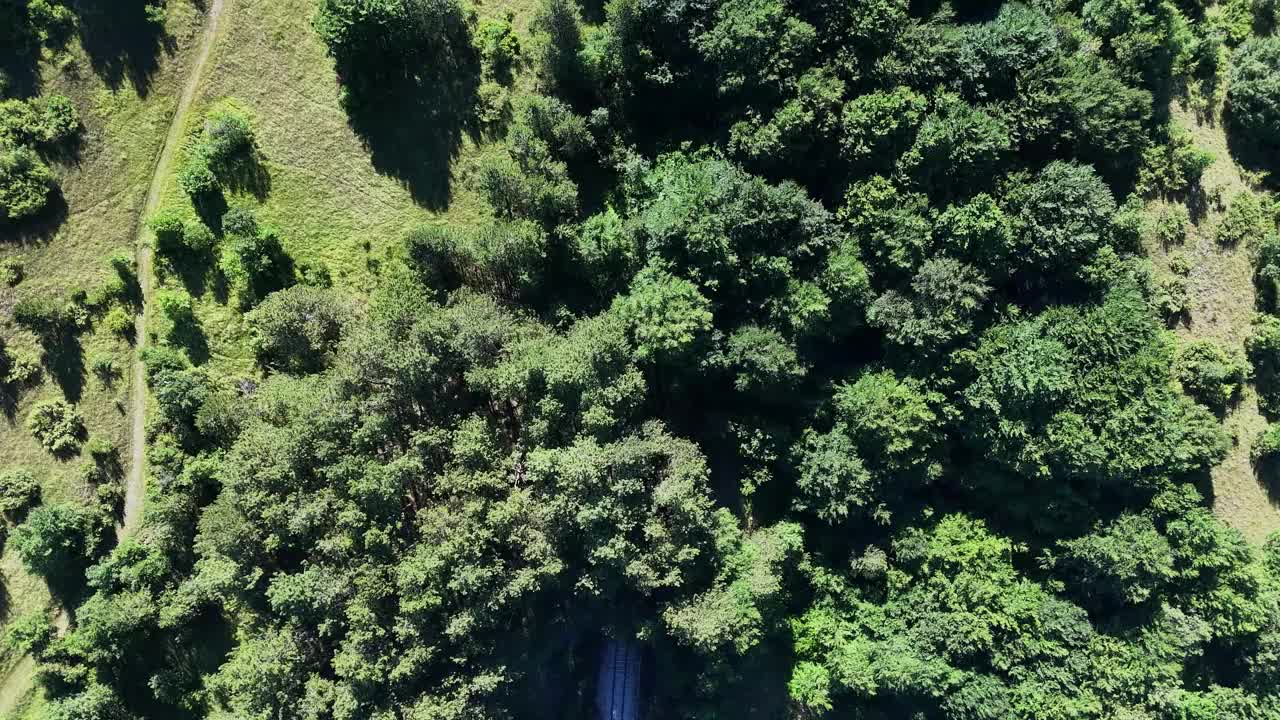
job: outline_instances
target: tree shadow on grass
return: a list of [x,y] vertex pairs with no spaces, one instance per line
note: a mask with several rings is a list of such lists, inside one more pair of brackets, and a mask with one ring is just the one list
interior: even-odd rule
[[474,114],[480,67],[474,50],[466,49],[434,69],[432,75],[379,84],[375,89],[351,89],[345,100],[350,125],[366,146],[375,169],[398,179],[409,191],[415,202],[431,210],[445,210],[451,198],[451,163],[459,154],[464,134],[474,139],[479,139],[480,129]]
[[147,0],[73,0],[72,6],[79,19],[77,30],[94,72],[113,90],[119,89],[127,78],[140,97],[148,96],[153,76],[159,68],[159,58],[161,51],[171,54],[177,49],[173,38],[165,34],[162,25],[147,16]]
[[44,352],[43,363],[50,376],[62,391],[68,402],[78,403],[83,393],[85,379],[85,368],[83,348],[77,335],[70,332],[62,332],[40,340]]
[[55,188],[49,197],[44,208],[36,215],[16,221],[0,219],[0,237],[5,245],[20,246],[43,245],[53,238],[69,216],[69,208],[65,199],[60,190]]
[[206,333],[196,320],[175,325],[169,333],[168,338],[173,344],[186,350],[189,358],[194,365],[202,365],[210,359],[210,352]]

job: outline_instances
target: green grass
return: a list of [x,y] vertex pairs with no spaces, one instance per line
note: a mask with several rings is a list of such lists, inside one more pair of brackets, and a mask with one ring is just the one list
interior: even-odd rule
[[[200,12],[187,0],[170,0],[165,29],[174,51],[159,50],[158,64],[141,91],[129,77],[107,79],[98,75],[86,51],[75,41],[62,52],[45,57],[41,64],[42,92],[67,94],[79,109],[84,129],[78,158],[53,164],[65,202],[64,212],[0,243],[0,257],[22,257],[26,279],[14,288],[0,287],[0,334],[9,346],[36,349],[35,338],[13,326],[8,311],[21,297],[43,295],[66,299],[75,288],[91,290],[109,276],[105,259],[118,250],[132,251],[136,228],[157,153],[161,147],[189,57],[187,51],[200,26]],[[86,368],[77,404],[84,417],[90,437],[109,438],[126,454],[128,442],[126,408],[131,347],[103,332],[93,331],[80,336]],[[0,467],[27,466],[41,481],[44,502],[87,502],[91,491],[75,474],[81,458],[56,459],[41,448],[26,429],[25,419],[33,402],[75,393],[74,382],[62,387],[46,372],[40,384],[23,392],[13,414],[0,421]],[[0,716],[24,717],[38,712],[40,696],[31,696],[31,665],[0,647]],[[44,583],[26,574],[11,550],[0,556],[6,594],[2,618],[52,604]],[[109,388],[87,372],[88,358],[102,354],[112,357],[122,377]]]
[[[284,246],[294,261],[324,267],[337,286],[362,294],[374,283],[382,260],[409,227],[425,222],[472,223],[489,214],[488,206],[468,186],[466,176],[485,140],[463,133],[455,158],[425,171],[449,178],[450,194],[446,209],[429,210],[408,184],[375,163],[372,151],[352,128],[342,104],[333,63],[311,27],[313,0],[235,0],[224,16],[210,61],[186,125],[189,136],[199,132],[204,115],[219,103],[232,102],[250,114],[270,190],[259,197],[250,192],[228,193],[228,205],[254,208],[261,223],[278,229]],[[197,316],[208,341],[210,355],[207,365],[216,375],[234,378],[256,374],[241,313],[207,292],[197,299]],[[516,0],[477,8],[480,17],[517,12],[516,25],[526,43],[528,18],[536,4],[527,0]],[[172,176],[163,192],[161,205],[191,206]],[[516,93],[528,90],[528,73],[518,80]],[[178,278],[167,278],[163,284],[176,287]]]
[[[1226,205],[1238,191],[1249,189],[1248,181],[1229,153],[1221,119],[1221,88],[1215,102],[1193,101],[1194,109],[1173,104],[1172,119],[1190,130],[1197,146],[1211,151],[1216,159],[1201,178],[1208,200],[1203,217],[1195,218],[1183,246],[1165,249],[1149,239],[1147,248],[1159,272],[1167,272],[1168,255],[1176,250],[1185,254],[1193,267],[1188,279],[1190,305],[1189,320],[1178,325],[1177,332],[1186,338],[1209,338],[1229,347],[1242,348],[1255,310],[1253,268],[1248,246],[1221,248],[1213,237]],[[1252,443],[1266,423],[1258,410],[1256,390],[1248,385],[1241,401],[1227,413],[1223,423],[1234,441],[1229,455],[1212,473],[1215,512],[1254,543],[1261,543],[1269,533],[1280,528],[1280,503],[1269,494],[1250,460]],[[1158,212],[1160,202],[1153,202],[1149,208],[1152,215]]]

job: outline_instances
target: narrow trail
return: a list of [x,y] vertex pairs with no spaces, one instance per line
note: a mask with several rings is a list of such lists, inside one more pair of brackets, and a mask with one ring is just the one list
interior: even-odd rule
[[153,302],[153,255],[145,219],[157,209],[165,180],[169,175],[175,152],[181,140],[185,117],[194,99],[216,37],[217,28],[225,7],[232,0],[212,0],[198,50],[171,120],[167,135],[156,163],[138,226],[136,246],[137,270],[143,301],[143,310],[135,320],[136,355],[132,370],[129,412],[130,420],[130,460],[127,478],[122,524],[117,528],[117,537],[121,540],[135,532],[140,523],[145,487],[145,409],[146,405],[145,374],[140,355],[147,342],[147,310]]
[[[145,377],[140,355],[147,338],[147,310],[153,299],[153,265],[149,234],[145,220],[158,206],[165,179],[169,174],[175,150],[180,142],[185,116],[193,101],[215,40],[217,27],[226,6],[232,0],[211,0],[199,47],[170,122],[165,140],[155,165],[139,221],[136,242],[137,271],[143,299],[143,310],[135,320],[136,356],[133,365],[129,406],[130,424],[130,459],[122,524],[117,527],[117,538],[122,539],[135,532],[140,523],[144,492],[145,394]],[[34,678],[35,662],[30,656],[22,656],[0,680],[0,718],[9,718],[29,692]],[[52,620],[59,631],[65,631],[71,623],[65,609],[59,609]]]

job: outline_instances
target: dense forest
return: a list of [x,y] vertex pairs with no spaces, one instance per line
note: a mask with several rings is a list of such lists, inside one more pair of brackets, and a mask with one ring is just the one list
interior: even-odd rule
[[[254,116],[232,101],[210,108],[187,139],[175,177],[184,198],[148,218],[161,286],[147,301],[154,337],[140,350],[147,388],[145,513],[139,533],[118,536],[123,453],[87,436],[73,402],[43,401],[22,422],[52,456],[88,448],[82,473],[99,492],[93,504],[46,502],[24,468],[0,468],[6,540],[67,613],[31,612],[7,621],[7,645],[35,658],[50,720],[217,718],[252,720],[425,720],[594,718],[601,650],[611,640],[638,648],[643,719],[1247,720],[1280,719],[1280,537],[1256,547],[1213,513],[1211,471],[1240,441],[1222,423],[1250,385],[1265,416],[1280,415],[1280,208],[1267,183],[1280,149],[1280,10],[1274,0],[743,0],[540,0],[526,26],[455,0],[317,0],[309,25],[331,56],[348,122],[364,138],[394,137],[443,179],[420,192],[423,206],[447,205],[450,182],[476,191],[487,205],[479,221],[404,226],[364,288],[335,280],[314,258],[289,254],[278,228],[229,198],[266,187]],[[0,234],[39,218],[58,191],[50,163],[80,127],[75,106],[29,82],[38,56],[79,24],[111,21],[69,0],[0,0]],[[1166,271],[1146,252],[1150,240],[1176,248],[1193,222],[1213,211],[1219,245],[1249,249],[1259,302],[1245,351],[1175,332],[1188,315],[1190,258],[1174,251]],[[54,358],[93,325],[130,339],[144,297],[133,257],[117,255],[105,285],[67,300],[33,296],[2,310]],[[206,278],[248,330],[256,373],[238,378],[211,371],[186,280]],[[1214,157],[1169,115],[1171,106],[1217,99],[1233,157],[1259,179],[1256,189],[1225,196],[1201,181]],[[1280,466],[1280,422],[1251,439],[1256,468]],[[0,354],[8,403],[38,360]],[[481,144],[476,160],[453,167],[452,134]],[[5,265],[5,283],[22,283],[22,266]]]

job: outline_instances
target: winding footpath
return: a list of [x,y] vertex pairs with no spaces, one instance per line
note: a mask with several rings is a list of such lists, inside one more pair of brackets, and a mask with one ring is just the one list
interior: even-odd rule
[[[145,415],[146,401],[145,374],[140,355],[147,342],[147,309],[153,302],[153,262],[150,233],[145,220],[158,206],[165,181],[169,177],[175,151],[181,141],[185,117],[193,101],[216,38],[217,27],[226,7],[233,0],[211,0],[197,52],[171,119],[167,134],[153,171],[147,195],[139,218],[136,242],[137,271],[143,299],[143,310],[135,320],[136,339],[135,358],[133,363],[129,406],[130,426],[130,457],[122,522],[117,528],[117,537],[121,540],[133,534],[140,525],[145,485]],[[34,677],[35,661],[29,656],[23,656],[0,681],[0,719],[7,720],[30,691]],[[59,609],[53,619],[60,631],[69,628],[69,617],[65,609]]]
[[196,56],[183,88],[153,172],[148,192],[139,220],[136,248],[137,270],[143,301],[143,310],[136,319],[136,355],[132,370],[130,401],[130,460],[127,478],[122,522],[116,531],[120,540],[133,534],[140,525],[145,487],[145,414],[146,402],[145,371],[140,355],[148,340],[147,311],[153,300],[153,256],[150,233],[145,221],[158,207],[165,180],[169,177],[174,155],[182,137],[185,117],[193,101],[215,40],[218,25],[225,8],[232,0],[212,0]]

